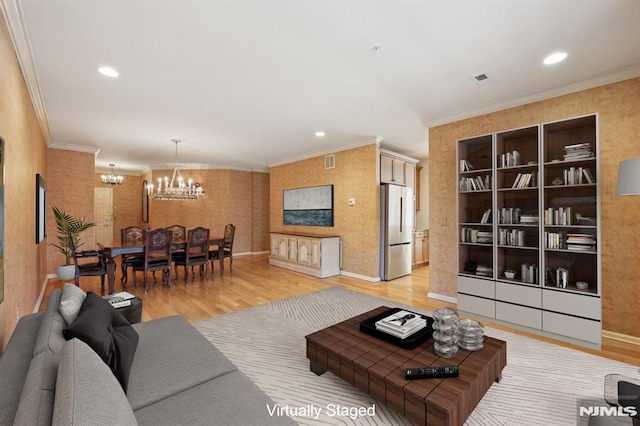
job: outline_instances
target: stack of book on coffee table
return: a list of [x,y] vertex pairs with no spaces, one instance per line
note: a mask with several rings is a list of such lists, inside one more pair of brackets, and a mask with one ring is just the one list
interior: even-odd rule
[[111,295],[103,297],[110,303],[113,308],[119,308],[131,306],[132,299],[136,297],[134,295],[127,292],[118,292],[120,293],[115,293]]
[[415,313],[403,310],[401,310],[393,314],[379,320],[375,324],[376,329],[396,337],[403,339],[423,329],[427,326],[427,320],[420,315]]

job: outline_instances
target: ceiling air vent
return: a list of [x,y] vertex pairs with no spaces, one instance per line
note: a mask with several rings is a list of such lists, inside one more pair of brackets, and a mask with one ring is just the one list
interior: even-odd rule
[[324,163],[325,165],[325,169],[331,169],[335,168],[335,154],[329,154],[331,155],[327,155],[326,154]]
[[495,82],[495,80],[487,75],[486,73],[483,73],[478,75],[471,77],[471,79],[474,83],[480,87],[484,86],[491,83]]

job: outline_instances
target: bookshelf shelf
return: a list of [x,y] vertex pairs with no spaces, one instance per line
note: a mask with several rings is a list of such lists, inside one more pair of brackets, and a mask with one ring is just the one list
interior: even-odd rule
[[[601,302],[600,205],[598,125],[597,113],[584,116],[457,140],[458,177],[459,181],[457,213],[458,221],[458,308],[465,314],[488,319],[590,347],[599,347],[601,339]],[[514,279],[505,278],[504,272],[506,268],[517,271]],[[570,331],[573,327],[584,328],[576,338]],[[580,281],[588,283],[588,289],[579,289],[575,284]],[[482,243],[467,241],[470,235],[481,239]],[[475,265],[482,265],[482,273],[474,275]],[[462,184],[471,181],[476,190],[470,190]]]

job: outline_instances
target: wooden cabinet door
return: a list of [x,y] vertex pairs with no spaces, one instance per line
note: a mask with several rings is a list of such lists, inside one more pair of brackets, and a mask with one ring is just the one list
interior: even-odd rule
[[277,258],[278,256],[278,236],[276,235],[271,235],[270,253],[270,257],[273,258]]
[[429,237],[427,233],[424,237],[423,242],[422,257],[424,265],[425,264],[429,264]]
[[398,159],[393,159],[393,183],[399,185],[405,185],[406,181],[405,174],[405,161]]
[[381,183],[393,183],[393,158],[385,155],[380,155],[380,179]]
[[278,243],[277,256],[279,259],[288,260],[289,258],[289,238],[286,236],[277,236],[278,240]]
[[314,267],[319,268],[322,266],[321,261],[321,255],[322,245],[321,240],[314,239],[310,241],[310,265]]
[[414,254],[413,258],[413,265],[415,265],[422,264],[423,258],[423,245],[424,237],[417,237],[414,239],[413,254]]
[[297,262],[297,243],[298,239],[294,237],[289,237],[288,240],[289,251],[288,254],[288,260],[295,262]]
[[309,265],[311,260],[310,245],[310,240],[306,239],[299,238],[297,241],[297,263],[302,264]]

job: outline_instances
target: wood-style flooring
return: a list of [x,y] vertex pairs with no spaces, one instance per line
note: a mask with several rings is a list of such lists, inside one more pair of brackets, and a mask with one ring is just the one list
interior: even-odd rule
[[[252,256],[235,256],[233,274],[229,270],[229,263],[225,261],[225,273],[221,278],[216,261],[215,276],[207,281],[196,276],[189,285],[185,286],[183,268],[179,269],[179,281],[171,287],[163,287],[160,281],[145,294],[142,289],[142,273],[138,277],[139,288],[135,291],[129,286],[127,290],[143,298],[143,321],[174,315],[181,315],[191,322],[330,287],[337,286],[429,310],[447,306],[455,308],[455,305],[428,298],[429,284],[429,266],[414,269],[412,274],[389,282],[374,283],[345,276],[339,276],[320,279],[269,265],[267,254]],[[603,338],[601,350],[592,350],[493,324],[486,325],[617,360],[640,366],[640,346]],[[82,277],[79,284],[83,290],[100,293],[100,281],[98,277]],[[45,289],[42,310],[50,292],[55,288],[62,288],[63,282],[52,278]],[[116,291],[121,291],[119,267],[117,268]],[[133,280],[129,277],[130,286]]]

